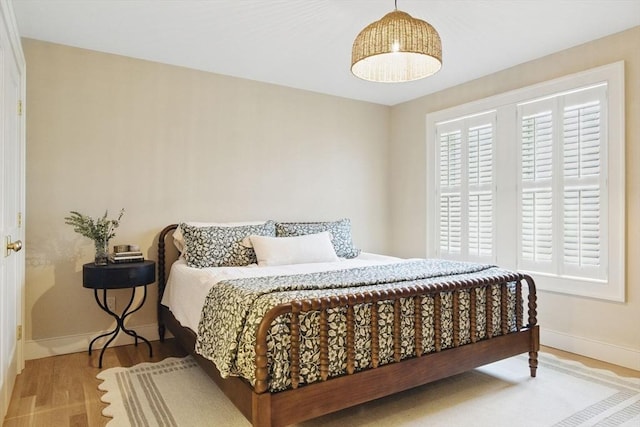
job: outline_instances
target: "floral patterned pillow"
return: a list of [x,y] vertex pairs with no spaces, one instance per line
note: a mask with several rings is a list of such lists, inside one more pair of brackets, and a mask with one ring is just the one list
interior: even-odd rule
[[268,221],[263,224],[228,227],[214,226],[199,227],[181,223],[180,227],[184,238],[184,256],[188,266],[198,268],[232,266],[244,266],[258,262],[257,261],[254,249],[243,244],[243,240],[250,235],[270,236],[275,237],[275,222]]
[[351,235],[351,226],[350,219],[346,218],[337,221],[329,222],[279,222],[275,223],[276,233],[276,237],[288,237],[320,233],[326,231],[331,232],[331,240],[338,257],[347,258],[352,258],[357,257],[360,253],[360,249],[354,248]]

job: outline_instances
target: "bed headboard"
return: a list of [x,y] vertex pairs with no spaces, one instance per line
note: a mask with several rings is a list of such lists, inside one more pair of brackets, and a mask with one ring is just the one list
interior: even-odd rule
[[[158,314],[160,311],[160,307],[166,284],[168,275],[168,271],[170,267],[178,258],[179,254],[172,242],[173,233],[177,228],[179,224],[171,224],[163,229],[159,235],[158,246],[158,295],[157,302]],[[167,236],[169,239],[169,248],[166,244]]]

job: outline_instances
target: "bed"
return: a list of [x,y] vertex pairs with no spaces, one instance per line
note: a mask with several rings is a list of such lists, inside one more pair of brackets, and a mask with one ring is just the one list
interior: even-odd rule
[[[160,232],[158,244],[158,323],[161,342],[168,329],[254,426],[283,426],[313,418],[470,370],[488,363],[528,352],[530,375],[536,376],[539,333],[536,316],[536,291],[532,277],[490,266],[467,265],[430,260],[400,260],[361,253],[351,261],[322,271],[294,269],[282,276],[285,267],[274,267],[275,276],[265,273],[221,280],[200,297],[214,306],[203,310],[200,322],[190,321],[179,306],[169,308],[169,269],[174,265],[171,275],[178,278],[181,270],[195,282],[205,282],[193,268],[186,266],[177,249],[170,243],[179,224],[171,224]],[[232,311],[249,311],[243,306],[249,284],[259,283],[260,293],[247,306],[260,308],[248,318],[218,328]],[[299,286],[303,278],[310,283],[333,283],[330,293],[314,284]],[[227,343],[228,335],[244,338],[241,342]],[[241,289],[242,298],[229,293],[233,287]],[[333,263],[318,263],[315,268],[323,268]],[[442,262],[451,271],[440,272]],[[176,293],[174,301],[187,299]]]

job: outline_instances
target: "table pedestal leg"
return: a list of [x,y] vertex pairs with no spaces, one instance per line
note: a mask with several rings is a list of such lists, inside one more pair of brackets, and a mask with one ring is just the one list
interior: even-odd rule
[[131,288],[131,296],[128,304],[120,315],[110,310],[107,305],[107,289],[103,289],[102,301],[99,297],[98,289],[94,289],[94,296],[97,303],[101,309],[111,315],[116,321],[116,326],[112,331],[99,335],[92,340],[89,346],[89,354],[91,356],[93,344],[99,339],[104,337],[111,336],[102,348],[99,358],[99,368],[102,368],[102,361],[104,352],[109,345],[115,338],[120,330],[134,338],[135,344],[137,347],[138,339],[145,342],[149,348],[150,357],[152,357],[152,347],[149,341],[145,338],[139,335],[135,331],[125,327],[124,322],[127,317],[140,309],[143,305],[146,299],[146,284],[143,291],[143,297],[141,301],[133,310],[129,311],[133,302],[136,288]]

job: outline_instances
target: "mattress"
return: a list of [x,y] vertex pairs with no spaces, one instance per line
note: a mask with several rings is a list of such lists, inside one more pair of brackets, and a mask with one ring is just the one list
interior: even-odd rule
[[341,258],[339,262],[325,263],[316,263],[260,267],[256,263],[245,267],[227,267],[195,268],[189,267],[184,259],[177,260],[171,268],[162,300],[162,304],[168,307],[181,325],[189,328],[195,332],[197,331],[205,299],[211,288],[217,283],[223,280],[258,277],[275,276],[283,276],[345,269],[395,263],[403,259],[384,255],[362,252],[358,257],[350,259]]

